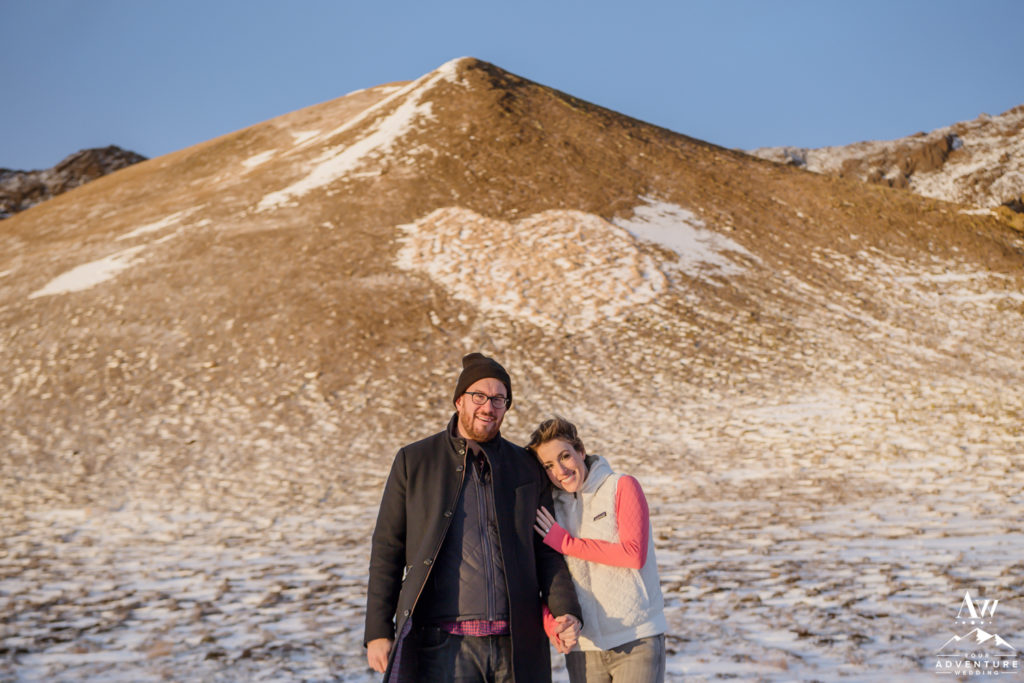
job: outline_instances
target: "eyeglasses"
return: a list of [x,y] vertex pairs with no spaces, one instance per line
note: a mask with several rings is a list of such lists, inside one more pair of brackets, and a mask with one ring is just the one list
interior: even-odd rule
[[498,409],[504,408],[507,409],[511,405],[511,400],[506,397],[501,395],[491,396],[481,392],[465,392],[465,394],[470,396],[474,405],[483,405],[489,400],[493,408]]

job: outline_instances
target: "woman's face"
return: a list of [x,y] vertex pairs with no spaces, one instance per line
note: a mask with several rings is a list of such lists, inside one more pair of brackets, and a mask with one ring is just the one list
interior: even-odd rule
[[580,489],[587,476],[587,469],[584,459],[586,454],[581,450],[577,450],[569,443],[561,439],[556,439],[543,443],[535,448],[539,460],[552,483],[557,487],[568,492],[573,493]]

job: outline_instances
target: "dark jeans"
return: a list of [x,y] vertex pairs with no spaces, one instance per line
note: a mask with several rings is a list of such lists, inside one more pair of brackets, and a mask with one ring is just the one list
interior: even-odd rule
[[417,656],[416,681],[435,683],[513,683],[511,647],[511,637],[507,635],[478,637],[453,635],[438,627],[426,626],[413,628]]

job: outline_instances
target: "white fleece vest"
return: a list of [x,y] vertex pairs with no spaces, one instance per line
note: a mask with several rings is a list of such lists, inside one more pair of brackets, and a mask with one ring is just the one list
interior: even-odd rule
[[[566,555],[565,559],[575,585],[581,607],[584,624],[579,640],[580,650],[605,650],[637,639],[665,633],[667,629],[654,549],[653,534],[650,529],[646,561],[640,570],[595,563]],[[619,542],[615,505],[617,483],[621,475],[615,474],[602,456],[587,456],[589,472],[580,491],[575,494],[554,490],[555,518],[573,537]]]

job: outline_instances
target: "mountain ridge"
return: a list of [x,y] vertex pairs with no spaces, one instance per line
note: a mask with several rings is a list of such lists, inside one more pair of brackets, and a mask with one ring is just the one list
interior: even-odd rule
[[0,220],[8,217],[85,183],[146,159],[142,155],[111,145],[103,148],[84,149],[70,155],[50,169],[30,171],[0,169]]
[[991,210],[993,214],[1018,231],[1024,230],[1024,104],[996,116],[981,115],[974,120],[954,123],[927,133],[923,132],[890,141],[873,141],[814,149],[794,147],[769,147],[752,150],[752,155],[820,173],[856,178],[866,182],[908,189],[918,194]]

